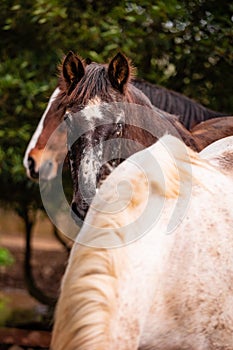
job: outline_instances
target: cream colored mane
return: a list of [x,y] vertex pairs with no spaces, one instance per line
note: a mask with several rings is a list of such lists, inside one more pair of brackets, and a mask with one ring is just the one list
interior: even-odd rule
[[61,296],[57,305],[55,317],[56,321],[53,331],[53,336],[51,346],[53,350],[78,349],[96,349],[100,350],[105,348],[108,341],[105,334],[108,334],[109,322],[112,310],[115,308],[114,301],[116,297],[115,292],[116,276],[114,268],[114,263],[106,250],[88,248],[80,246],[75,253],[73,252],[67,269],[64,277],[61,289]]

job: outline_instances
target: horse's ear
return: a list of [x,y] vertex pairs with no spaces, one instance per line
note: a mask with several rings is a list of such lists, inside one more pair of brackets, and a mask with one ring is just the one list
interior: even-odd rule
[[130,67],[129,63],[127,59],[123,54],[119,53],[111,60],[109,64],[108,71],[109,78],[112,85],[115,88],[121,92],[124,92],[124,88],[129,78],[130,74]]
[[85,60],[86,65],[90,65],[92,62],[92,61],[88,56]]
[[83,64],[80,58],[71,51],[70,51],[65,58],[63,63],[62,68],[63,77],[66,83],[68,91],[68,95],[72,92],[80,80],[81,80],[85,73],[85,69]]

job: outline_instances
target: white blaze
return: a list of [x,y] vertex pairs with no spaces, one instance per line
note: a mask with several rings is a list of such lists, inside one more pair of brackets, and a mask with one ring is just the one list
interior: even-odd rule
[[41,133],[43,129],[44,123],[44,121],[49,110],[52,104],[57,97],[60,91],[60,89],[58,88],[56,88],[50,98],[46,109],[42,116],[42,117],[38,125],[36,130],[33,135],[30,141],[26,150],[23,162],[25,168],[27,169],[28,167],[28,156],[30,152],[35,146]]
[[87,122],[93,122],[97,119],[100,120],[104,117],[103,116],[101,112],[100,105],[103,106],[103,102],[101,105],[101,99],[97,96],[95,97],[89,101],[85,108],[82,111],[82,113]]

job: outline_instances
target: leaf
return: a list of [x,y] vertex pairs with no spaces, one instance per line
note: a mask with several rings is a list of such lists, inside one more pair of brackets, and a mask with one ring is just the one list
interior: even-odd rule
[[11,254],[8,249],[0,247],[0,266],[9,266],[13,264],[14,263],[14,259],[12,255]]

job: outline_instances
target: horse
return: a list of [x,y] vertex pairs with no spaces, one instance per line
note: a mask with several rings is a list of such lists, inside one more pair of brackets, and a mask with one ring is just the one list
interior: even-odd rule
[[[59,160],[64,158],[68,148],[64,147],[66,134],[64,130],[64,135],[58,135],[58,142],[48,148],[46,145],[50,137],[54,131],[62,122],[68,100],[67,91],[62,79],[58,79],[58,85],[52,94],[49,100],[48,105],[43,115],[37,128],[30,141],[26,150],[23,163],[27,171],[27,175],[32,179],[38,180],[40,170],[40,177],[48,180],[55,177],[57,173],[57,169],[59,165]],[[132,84],[142,91],[150,100],[153,105],[172,114],[179,116],[179,121],[185,125],[185,127],[189,129],[201,121],[218,116],[223,115],[222,113],[208,109],[187,97],[183,95],[159,86],[149,83],[144,80],[133,77]],[[42,162],[42,155],[46,147],[46,154],[44,157],[44,162]],[[86,61],[82,60],[83,67],[87,65]],[[59,141],[61,137],[62,142]]]
[[[66,87],[69,100],[66,117],[66,121],[70,121],[68,125],[68,133],[77,135],[77,130],[80,136],[70,149],[70,155],[77,147],[77,156],[75,167],[73,161],[71,167],[74,181],[79,181],[80,189],[74,196],[72,206],[74,217],[83,219],[99,184],[120,161],[122,149],[127,151],[124,159],[141,149],[141,144],[144,148],[149,146],[166,133],[173,134],[177,132],[187,145],[197,151],[201,150],[192,134],[180,123],[177,117],[155,108],[141,91],[131,84],[131,67],[126,57],[120,53],[115,56],[108,65],[93,63],[85,67],[82,63],[81,59],[72,53],[69,53],[64,61],[60,78]],[[121,144],[116,144],[112,147],[103,148],[103,144],[110,139],[120,140]],[[143,108],[132,111],[132,103],[143,106]],[[133,145],[123,144],[127,139],[135,141]],[[108,164],[103,166],[104,160],[112,158],[113,162],[104,162]],[[120,102],[126,105],[120,107]],[[125,115],[122,120],[120,114]],[[92,152],[95,146],[96,151]]]
[[[74,349],[97,350],[134,350],[141,349],[172,350],[177,349],[232,350],[233,314],[232,302],[233,288],[233,214],[232,205],[233,178],[212,165],[173,136],[166,135],[150,147],[133,155],[118,166],[103,183],[88,212],[82,228],[73,247],[62,283],[60,295],[56,307],[51,345],[51,350],[70,350]],[[185,215],[173,229],[168,232],[172,215],[177,206],[186,207]]]
[[64,60],[60,78],[66,86],[66,93],[69,97],[65,118],[67,125],[69,156],[71,160],[71,173],[76,189],[72,203],[72,210],[74,219],[84,219],[90,203],[96,192],[96,188],[100,185],[102,180],[122,161],[134,153],[154,143],[163,135],[168,133],[183,139],[186,144],[194,149],[199,150],[190,132],[180,123],[178,117],[155,108],[145,95],[131,83],[131,67],[128,60],[123,54],[119,53],[107,64],[91,63],[85,67],[80,58],[70,52]]
[[179,120],[189,131],[196,125],[206,120],[219,117],[226,116],[226,113],[219,112],[205,107],[196,101],[182,94],[172,90],[153,84],[142,79],[136,79],[131,82],[142,91],[150,100],[152,104],[160,109],[172,114],[179,116]]
[[191,133],[195,140],[198,145],[199,150],[201,150],[205,148],[209,145],[218,140],[233,135],[233,116],[229,116],[227,117],[222,117],[211,119],[205,121],[200,123],[193,128],[191,129]]
[[[27,174],[32,180],[37,180],[40,174],[41,179],[48,180],[52,179],[56,177],[58,168],[66,156],[68,150],[66,143],[67,138],[66,129],[61,127],[63,116],[61,116],[62,112],[58,113],[49,109],[48,115],[44,113],[38,126],[26,150],[24,158],[24,165],[27,170]],[[195,140],[199,151],[200,151],[212,143],[220,139],[233,135],[233,116],[226,117],[217,117],[204,121],[192,128],[190,132]],[[54,133],[53,144],[48,142],[50,137],[56,129],[58,127],[58,132]],[[46,123],[42,130],[43,120],[52,113],[48,120],[51,122]],[[55,91],[52,95],[48,105],[49,107],[51,105],[51,101],[58,91]]]

